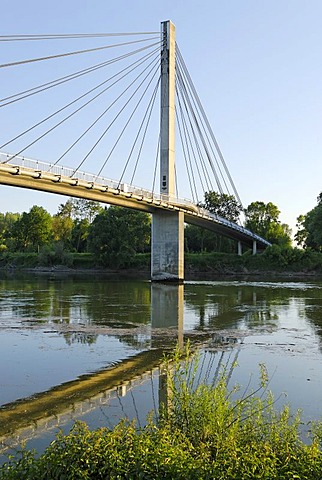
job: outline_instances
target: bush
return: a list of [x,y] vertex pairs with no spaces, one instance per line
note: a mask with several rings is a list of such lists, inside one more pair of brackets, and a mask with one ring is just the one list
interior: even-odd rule
[[46,246],[42,248],[40,252],[38,257],[38,261],[39,265],[43,266],[47,266],[62,265],[70,267],[73,265],[73,258],[72,254],[64,249],[64,245],[60,242],[56,242],[53,246]]

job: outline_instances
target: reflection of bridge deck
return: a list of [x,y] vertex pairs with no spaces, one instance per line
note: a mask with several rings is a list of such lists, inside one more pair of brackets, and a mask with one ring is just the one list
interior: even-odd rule
[[133,357],[125,360],[113,367],[91,374],[83,376],[76,380],[68,382],[42,393],[36,394],[29,398],[13,402],[3,406],[0,409],[0,439],[14,433],[15,435],[32,425],[42,424],[54,417],[58,417],[83,402],[101,395],[123,384],[123,385],[148,372],[160,365],[164,358],[164,349],[156,349],[148,351],[144,351]]
[[184,213],[184,221],[216,232],[242,242],[251,247],[255,240],[259,247],[265,248],[271,244],[266,240],[237,224],[204,209],[187,200],[167,195],[159,194],[137,187],[87,173],[77,171],[77,177],[74,176],[75,170],[57,165],[52,165],[16,156],[11,159],[9,155],[0,152],[0,184],[14,186],[86,199],[136,209],[150,213],[154,213],[158,210],[176,211]]

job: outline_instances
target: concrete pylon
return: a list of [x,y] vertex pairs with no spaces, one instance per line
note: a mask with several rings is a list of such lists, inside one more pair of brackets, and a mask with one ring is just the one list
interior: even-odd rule
[[[160,140],[160,193],[163,198],[175,197],[175,73],[175,26],[169,21],[161,23],[161,31],[163,39],[163,45],[161,53],[161,83]],[[184,278],[184,216],[182,212],[175,212],[159,211],[153,214],[152,223],[152,240],[151,277],[152,281],[174,281],[181,282]]]

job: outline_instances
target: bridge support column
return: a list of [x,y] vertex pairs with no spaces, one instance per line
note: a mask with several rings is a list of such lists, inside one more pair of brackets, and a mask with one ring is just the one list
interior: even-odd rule
[[257,244],[256,240],[253,240],[253,245],[252,254],[255,255],[256,255],[257,251]]
[[242,245],[241,241],[238,241],[238,247],[237,245],[238,251],[238,255],[241,256],[242,254]]
[[182,282],[184,278],[184,216],[183,212],[173,212],[162,211],[153,213],[152,222],[151,260],[151,281],[171,281]]

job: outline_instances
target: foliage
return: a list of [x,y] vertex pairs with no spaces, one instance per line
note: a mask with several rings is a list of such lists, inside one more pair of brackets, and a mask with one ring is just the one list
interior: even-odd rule
[[13,224],[12,235],[15,240],[17,250],[24,251],[37,251],[39,247],[49,242],[52,235],[52,220],[51,216],[43,207],[33,206],[28,213],[24,212],[16,222]]
[[40,251],[38,257],[38,262],[40,266],[47,266],[62,265],[70,267],[73,265],[73,258],[71,253],[65,250],[63,242],[57,242],[52,246],[44,246]]
[[20,217],[20,213],[14,213],[9,212],[5,213],[0,213],[0,252],[3,251],[10,250],[14,242],[13,233],[13,229],[14,225]]
[[186,225],[185,230],[185,248],[187,252],[212,252],[212,251],[233,253],[237,251],[236,242],[233,240],[218,234],[212,231],[193,225]]
[[210,212],[234,222],[237,221],[242,210],[242,206],[238,202],[234,196],[223,193],[219,193],[214,191],[205,192],[204,199],[204,204],[199,205],[205,208]]
[[89,229],[90,225],[88,219],[85,218],[80,220],[75,220],[71,233],[71,238],[70,242],[71,248],[78,252],[83,253],[87,251],[87,241],[89,234]]
[[60,204],[58,209],[57,216],[64,217],[68,217],[80,221],[86,219],[90,224],[95,217],[102,209],[101,205],[97,202],[80,198],[69,198],[65,204]]
[[54,241],[63,243],[66,247],[70,246],[71,239],[74,222],[70,217],[66,216],[54,215],[52,221],[53,239]]
[[242,256],[215,252],[207,253],[185,253],[185,268],[186,274],[192,273],[195,275],[199,273],[226,274],[248,274],[261,272],[268,273],[276,272],[283,273],[291,272],[300,274],[312,272],[317,273],[322,273],[322,254],[309,249],[304,250],[297,248],[273,245],[265,250],[262,254],[252,255],[250,250],[246,251]]
[[277,206],[270,202],[266,203],[259,201],[251,203],[244,211],[246,218],[245,227],[269,241],[269,242],[283,246],[291,246],[291,231],[287,224],[280,224],[279,218],[280,212]]
[[302,246],[311,248],[317,251],[322,251],[322,191],[317,198],[318,203],[316,207],[315,207],[305,215],[300,215],[297,219],[297,224],[298,230],[295,236],[297,243]]
[[90,227],[89,240],[89,249],[100,258],[101,262],[104,266],[127,267],[131,262],[132,257],[137,253],[143,253],[149,251],[150,239],[150,217],[148,214],[130,209],[114,206],[109,207],[111,208],[106,209],[101,213],[97,215]]
[[177,350],[166,366],[167,375],[168,404],[161,409],[158,424],[154,425],[150,419],[144,428],[137,428],[135,424],[122,421],[112,430],[104,427],[91,432],[84,423],[77,423],[68,435],[59,434],[54,442],[38,458],[35,452],[24,451],[19,458],[13,458],[0,469],[0,480],[101,479],[211,479],[299,479],[316,480],[322,476],[322,424],[318,423],[306,444],[300,440],[300,414],[292,417],[287,406],[278,411],[272,394],[267,391],[267,374],[264,366],[260,367],[261,374],[258,388],[254,391],[246,391],[240,396],[235,395],[239,387],[229,388],[225,369],[209,384],[196,382],[198,363],[191,361],[191,352],[187,349],[186,356],[181,359],[181,352]]

